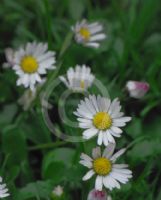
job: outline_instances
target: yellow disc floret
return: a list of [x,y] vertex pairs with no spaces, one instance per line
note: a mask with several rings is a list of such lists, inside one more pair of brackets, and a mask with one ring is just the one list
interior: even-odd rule
[[112,168],[112,165],[110,161],[111,160],[106,159],[108,158],[101,157],[96,159],[95,159],[93,163],[93,167],[95,172],[96,172],[96,174],[103,176],[108,175]]
[[86,81],[82,80],[80,82],[80,86],[83,90],[85,87],[85,82]]
[[99,112],[94,116],[93,121],[93,123],[95,127],[101,130],[104,130],[110,128],[112,124],[112,120],[109,114],[105,112]]
[[80,34],[86,42],[87,41],[90,39],[91,34],[88,28],[82,27],[79,31]]
[[20,64],[22,69],[25,73],[30,73],[28,74],[35,73],[37,71],[38,67],[38,63],[36,59],[32,56],[24,56],[22,59]]

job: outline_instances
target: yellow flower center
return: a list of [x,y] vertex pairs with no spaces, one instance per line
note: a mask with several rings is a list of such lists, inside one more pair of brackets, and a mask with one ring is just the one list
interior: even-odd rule
[[105,112],[99,112],[94,116],[93,121],[93,125],[94,123],[95,127],[101,130],[104,130],[110,128],[112,124],[112,120],[109,114]]
[[88,28],[82,27],[79,31],[80,35],[84,38],[84,40],[88,41],[90,38],[91,34]]
[[85,88],[85,84],[84,80],[81,80],[80,82],[80,86],[83,90]]
[[103,176],[108,175],[112,168],[112,165],[110,161],[111,160],[106,159],[108,158],[101,157],[96,159],[95,159],[93,163],[93,167],[95,172],[96,172],[96,174]]
[[32,56],[24,56],[21,61],[21,65],[20,63],[22,70],[26,73],[30,73],[28,74],[36,72],[38,68],[38,63],[36,59]]

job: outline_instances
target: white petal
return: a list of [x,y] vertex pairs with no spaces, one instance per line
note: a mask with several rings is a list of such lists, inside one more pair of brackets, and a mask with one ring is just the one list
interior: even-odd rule
[[88,168],[92,168],[92,166],[93,166],[91,162],[85,160],[81,160],[80,162],[79,160],[79,163]]
[[90,42],[85,45],[87,46],[95,48],[97,48],[101,45],[98,43],[94,42]]
[[101,176],[97,176],[96,178],[95,185],[95,189],[99,191],[102,191],[103,183],[103,177]]
[[112,121],[121,123],[122,122],[123,123],[128,122],[133,118],[129,117],[120,117],[122,118],[117,118]]
[[125,153],[126,149],[127,148],[124,148],[122,149],[113,155],[110,160],[114,162],[115,162],[117,158],[121,156],[121,155]]
[[105,157],[109,159],[113,153],[115,149],[116,144],[112,143],[109,143],[107,147],[105,149],[103,153],[103,157]]
[[108,139],[107,134],[106,132],[103,132],[103,142],[106,147],[109,143]]
[[89,139],[95,136],[98,132],[98,130],[94,128],[90,128],[92,129],[88,129],[83,132],[83,138],[85,139]]
[[102,40],[106,38],[106,35],[104,34],[97,34],[95,35],[90,38],[90,42],[98,41]]
[[106,130],[108,131],[106,131],[108,140],[110,143],[115,143],[115,141],[113,137],[110,132],[111,131]]
[[126,164],[113,164],[113,167],[119,169],[127,168],[129,166]]
[[90,171],[86,173],[86,174],[83,178],[82,180],[85,181],[91,178],[95,173],[93,170],[90,170]]
[[81,159],[91,162],[94,160],[86,154],[82,153],[80,157]]
[[98,145],[102,145],[103,139],[103,132],[101,130],[98,135],[98,140],[97,141]]
[[92,157],[95,159],[101,157],[101,151],[100,147],[97,147],[93,149],[92,153]]
[[121,134],[123,132],[120,128],[113,126],[111,128],[112,131],[118,134]]

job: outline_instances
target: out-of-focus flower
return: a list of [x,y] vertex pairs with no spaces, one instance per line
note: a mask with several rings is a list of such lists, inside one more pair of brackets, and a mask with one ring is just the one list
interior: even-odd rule
[[32,43],[27,43],[25,47],[26,48],[21,48],[17,51],[15,52],[14,57],[14,66],[13,68],[19,77],[17,81],[18,86],[22,85],[26,88],[29,88],[34,91],[36,83],[40,83],[42,82],[42,78],[41,76],[46,74],[48,69],[49,70],[55,69],[54,65],[56,61],[55,60],[55,52],[49,51],[47,50],[48,48],[47,44],[34,42]]
[[23,106],[23,108],[25,111],[28,110],[31,104],[34,100],[36,96],[36,90],[33,90],[33,91],[29,89],[28,88],[20,98],[19,97],[18,103]]
[[113,153],[115,148],[115,144],[110,143],[105,149],[102,155],[101,156],[101,151],[100,147],[98,147],[94,148],[92,154],[92,158],[87,155],[82,153],[81,155],[81,159],[80,163],[90,169],[87,173],[83,178],[84,182],[85,181],[89,179],[95,174],[96,174],[95,189],[99,191],[102,191],[103,187],[103,185],[110,190],[114,188],[116,188],[120,189],[120,183],[124,184],[128,182],[129,178],[133,177],[132,176],[132,171],[126,168],[129,166],[125,164],[114,164],[118,157],[119,157],[124,153],[126,149],[122,149],[116,153],[114,155]]
[[[29,109],[30,106],[37,96],[37,90],[41,88],[45,82],[46,80],[47,79],[42,79],[42,82],[39,84],[37,86],[34,90],[30,90],[30,89],[25,90],[25,91],[22,96],[18,99],[18,103],[23,107],[23,111],[24,109],[25,111]],[[49,109],[51,108],[49,104],[47,102],[45,103],[47,104],[43,103],[43,106],[47,106],[48,110]]]
[[88,196],[87,200],[112,200],[111,196],[107,195],[107,192],[105,191],[99,191],[94,189],[92,190],[91,190]]
[[14,50],[11,48],[7,48],[5,49],[5,53],[6,61],[8,62],[3,63],[3,68],[9,68],[13,66],[14,64]]
[[83,20],[79,23],[78,21],[76,24],[72,29],[75,34],[75,38],[76,42],[84,45],[85,46],[96,48],[98,48],[100,46],[99,42],[107,37],[106,36],[103,32],[102,34],[103,27],[100,23],[96,22],[94,23],[90,23],[90,24],[85,20]]
[[95,77],[94,76],[91,72],[91,69],[85,65],[80,66],[78,65],[74,68],[69,68],[69,70],[67,72],[66,77],[62,76],[60,76],[60,80],[70,89],[74,91],[84,91],[88,89],[92,84],[94,80]]
[[92,190],[91,190],[88,196],[87,200],[112,200],[110,196],[106,194],[108,193],[104,190],[103,191],[99,191],[94,189]]
[[6,188],[6,184],[3,184],[2,182],[3,180],[1,176],[0,178],[0,198],[4,198],[10,195],[8,192],[8,188]]
[[63,187],[62,187],[59,185],[55,187],[52,193],[55,195],[60,197],[63,193]]
[[141,98],[148,92],[149,88],[149,84],[146,82],[132,81],[128,81],[126,85],[126,87],[128,91],[130,96],[134,98],[140,99]]
[[57,186],[56,186],[52,192],[51,198],[54,200],[64,200],[64,194],[63,187],[59,185]]
[[114,143],[115,143],[114,137],[113,136],[117,137],[121,137],[122,130],[119,128],[125,126],[127,122],[131,120],[131,117],[124,117],[123,114],[125,113],[120,112],[121,107],[119,102],[117,98],[115,99],[111,102],[111,100],[105,97],[91,95],[83,101],[82,100],[78,106],[77,111],[73,113],[78,117],[77,119],[79,122],[79,127],[85,129],[86,129],[83,133],[83,138],[87,140],[97,135],[98,136],[98,140],[97,141],[98,145],[102,145],[103,142],[105,146],[107,146],[109,142]]

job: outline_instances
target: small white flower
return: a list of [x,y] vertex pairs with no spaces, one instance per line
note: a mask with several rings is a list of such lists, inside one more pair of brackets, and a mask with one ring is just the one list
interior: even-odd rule
[[38,89],[43,86],[44,82],[45,84],[46,79],[42,79],[42,82],[39,84],[37,86],[34,90],[30,90],[30,89],[25,90],[25,91],[22,96],[18,99],[18,104],[22,106],[25,111],[29,109],[30,106],[37,96],[37,89]]
[[62,188],[59,184],[57,187],[56,186],[52,192],[52,194],[58,197],[61,197],[63,193],[63,186]]
[[0,178],[0,198],[4,198],[10,195],[8,192],[8,189],[6,188],[6,184],[2,184],[3,179],[2,178],[1,176]]
[[14,57],[14,66],[13,68],[19,77],[17,81],[18,86],[22,85],[26,88],[31,88],[29,89],[34,90],[36,83],[40,83],[42,82],[42,78],[41,76],[46,74],[48,69],[49,70],[55,69],[55,52],[49,51],[47,50],[48,48],[47,44],[34,42],[32,43],[27,43],[25,47],[26,48],[20,48],[19,50],[15,52]]
[[19,98],[18,102],[21,106],[22,104],[22,106],[25,111],[28,110],[31,104],[34,100],[36,96],[36,90],[33,90],[33,91],[29,89],[28,88],[20,98]]
[[120,183],[124,184],[128,182],[129,178],[133,177],[132,176],[132,171],[126,168],[129,166],[125,164],[115,164],[115,162],[119,156],[120,157],[125,151],[125,149],[121,149],[121,150],[114,154],[113,153],[115,148],[115,144],[110,143],[106,148],[101,156],[101,151],[100,147],[98,147],[94,148],[92,154],[92,158],[85,154],[81,154],[81,159],[80,163],[90,169],[87,173],[83,178],[84,182],[85,181],[91,178],[94,174],[96,175],[95,188],[97,190],[102,191],[103,187],[104,186],[110,190],[114,188],[116,188],[120,189]]
[[62,76],[59,77],[62,82],[66,85],[66,87],[74,91],[84,91],[88,89],[92,84],[94,80],[95,77],[94,76],[91,72],[91,69],[85,65],[80,66],[78,65],[74,68],[69,68],[67,72],[66,77]]
[[149,84],[146,82],[132,81],[128,81],[126,85],[126,87],[128,91],[130,96],[134,98],[140,99],[141,98],[148,92],[149,88]]
[[5,49],[5,53],[6,61],[8,62],[3,63],[3,68],[9,68],[13,66],[14,64],[14,52],[12,48],[7,48]]
[[91,190],[88,196],[87,200],[112,200],[110,196],[106,194],[108,193],[104,190],[103,191],[99,191],[94,189],[92,190]]
[[100,41],[106,38],[106,35],[103,33],[101,33],[103,29],[103,26],[99,23],[97,22],[89,24],[86,20],[82,20],[79,24],[79,22],[76,23],[75,27],[72,27],[72,29],[75,34],[75,38],[76,42],[85,45],[83,46],[87,46],[97,48],[100,46],[99,41]]
[[86,129],[83,133],[83,138],[87,140],[97,135],[98,136],[98,140],[97,141],[98,145],[102,145],[103,142],[105,146],[107,146],[109,142],[114,143],[115,143],[114,137],[113,136],[117,137],[121,137],[122,130],[119,128],[125,126],[127,122],[131,120],[131,117],[124,117],[123,114],[125,113],[120,112],[121,107],[119,102],[117,98],[112,101],[112,103],[110,99],[104,97],[92,95],[90,95],[90,96],[83,101],[83,99],[79,104],[76,112],[73,113],[77,116],[78,116],[77,120],[79,121],[79,127],[85,129]]

